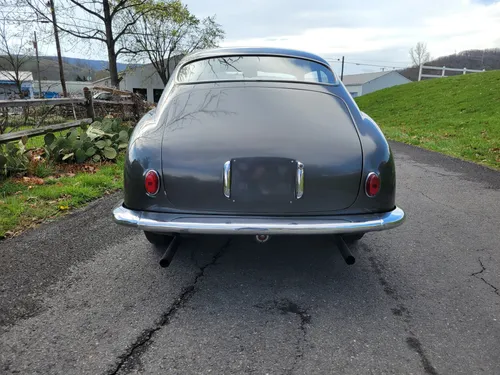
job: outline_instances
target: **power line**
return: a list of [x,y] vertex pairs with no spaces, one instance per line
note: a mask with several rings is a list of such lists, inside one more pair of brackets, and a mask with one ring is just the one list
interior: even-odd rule
[[[382,68],[402,69],[403,69],[407,68],[402,66],[386,65],[370,64],[354,61],[344,61],[345,64],[348,64],[362,66],[366,66]],[[326,61],[337,62],[337,63],[341,62],[341,59],[327,58]]]
[[[42,13],[36,12],[24,11],[20,11],[18,12],[9,12],[10,15],[16,15],[14,16],[23,15],[23,17],[33,16],[40,17],[38,16],[43,16],[49,23],[50,21],[50,17]],[[73,16],[68,19],[72,20],[76,20],[88,23],[91,24],[100,25],[103,23],[94,20],[75,17],[73,17]],[[65,19],[69,18],[68,17],[64,17],[64,14],[62,17]],[[36,21],[34,20],[26,20],[29,22],[30,21]]]
[[383,60],[365,59],[358,59],[357,57],[356,61],[365,62],[379,63],[398,64],[411,64],[411,62],[407,61],[393,61]]
[[383,68],[401,69],[404,69],[408,67],[404,66],[406,67],[400,66],[394,66],[382,65],[370,64],[355,62],[346,62],[346,63],[355,65],[366,66],[376,67]]
[[[17,22],[21,22],[42,23],[46,23],[48,24],[53,22],[49,21],[38,20],[20,19],[14,19],[0,18],[0,21],[4,21],[16,23]],[[95,31],[100,29],[74,24],[71,24],[63,22],[58,22],[58,25],[68,26],[73,27],[79,29],[85,29],[91,31]]]

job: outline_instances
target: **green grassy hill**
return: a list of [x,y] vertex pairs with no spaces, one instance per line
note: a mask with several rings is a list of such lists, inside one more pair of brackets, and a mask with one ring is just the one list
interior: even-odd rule
[[382,90],[356,98],[359,107],[379,124],[387,138],[443,153],[500,169],[500,70],[482,73],[470,74],[453,77],[434,79],[402,85]]

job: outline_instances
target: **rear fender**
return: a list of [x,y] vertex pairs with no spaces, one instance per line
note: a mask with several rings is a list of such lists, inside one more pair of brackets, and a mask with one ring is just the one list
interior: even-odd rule
[[[352,208],[362,208],[368,211],[388,211],[394,209],[395,205],[396,176],[394,158],[390,146],[380,128],[377,124],[371,117],[360,111],[361,116],[359,121],[360,137],[363,149],[363,172],[358,197]],[[370,172],[374,172],[378,174],[381,180],[381,187],[379,192],[376,197],[371,198],[366,195],[365,190],[365,184],[367,176]]]
[[124,206],[131,209],[136,209],[156,211],[163,208],[168,201],[161,186],[157,195],[153,197],[146,194],[144,183],[144,176],[147,170],[152,169],[161,174],[161,147],[163,131],[162,126],[158,125],[156,118],[156,111],[152,110],[142,117],[140,121],[135,127],[130,140],[126,155],[124,170]]
[[[363,157],[363,169],[357,198],[349,211],[354,212],[387,212],[395,209],[396,176],[393,155],[389,144],[377,123],[369,116],[365,113],[361,111],[357,104],[342,83],[337,90],[339,94],[347,105],[355,122],[362,147]],[[365,190],[365,185],[367,177],[370,172],[374,172],[378,174],[381,180],[381,187],[379,192],[376,196],[371,198],[366,195]]]

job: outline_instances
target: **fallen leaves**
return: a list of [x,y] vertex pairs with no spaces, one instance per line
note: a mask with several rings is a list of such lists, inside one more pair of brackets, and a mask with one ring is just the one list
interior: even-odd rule
[[5,238],[13,236],[15,233],[14,231],[6,231],[4,236]]
[[42,185],[46,182],[41,178],[37,177],[23,177],[22,180],[23,183],[29,185]]
[[[58,172],[60,172],[55,175],[62,176],[69,176],[69,177],[73,176],[78,172],[83,172],[92,174],[96,173],[99,169],[96,164],[83,163],[85,164],[61,164],[57,165]],[[108,163],[101,163],[102,166]]]
[[[12,213],[6,223],[0,223],[0,239],[14,237],[26,230],[35,227],[44,222],[66,215],[75,208],[79,207],[96,198],[116,192],[121,184],[123,167],[112,162],[105,162],[96,164],[68,165],[51,164],[51,168],[42,170],[49,173],[39,176],[33,175],[35,171],[24,174],[18,174],[9,178],[7,194],[0,196],[0,208]],[[81,178],[82,175],[89,175],[89,177]],[[95,177],[96,183],[87,183],[88,181],[93,182]]]

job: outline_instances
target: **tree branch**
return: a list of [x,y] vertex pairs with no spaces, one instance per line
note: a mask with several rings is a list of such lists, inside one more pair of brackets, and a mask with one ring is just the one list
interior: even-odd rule
[[[96,29],[92,35],[88,35],[77,30],[76,31],[61,27],[60,23],[57,23],[56,26],[60,31],[67,33],[75,37],[82,39],[93,40],[97,40],[106,43],[106,38],[97,37],[98,34],[102,34],[104,31]],[[42,12],[35,6],[29,1],[27,1],[28,6],[38,15],[42,17],[45,20],[53,24],[53,20]],[[98,15],[99,18],[104,21],[104,18]],[[70,0],[71,2],[76,4],[74,0]],[[84,9],[87,7],[80,6]],[[77,29],[78,27],[76,24],[75,26]]]
[[134,54],[134,55],[139,53],[143,51],[137,52],[139,51],[131,50],[130,48],[126,47],[120,47],[116,53],[117,57],[120,54],[124,53],[127,54]]
[[104,21],[104,16],[102,16],[98,13],[97,12],[90,9],[81,4],[82,3],[77,0],[69,0],[69,1],[82,9],[90,14],[91,14],[96,17],[103,21]]
[[139,20],[141,16],[137,16],[133,21],[131,21],[124,26],[123,28],[113,40],[113,42],[115,42],[119,40],[125,33],[128,29],[130,27],[136,24],[138,20]]
[[96,36],[100,33],[104,33],[100,30],[95,30],[95,32],[91,35],[87,35],[78,31],[75,31],[63,28],[58,25],[57,24],[58,29],[73,36],[81,39],[85,39],[89,40],[90,39],[94,40],[98,40],[105,43],[107,42],[106,39]]
[[[111,13],[111,18],[113,18],[118,12],[126,10],[137,6],[142,5],[146,3],[146,0],[143,1],[139,3],[130,2],[132,3],[129,5],[124,6],[125,3],[129,2],[129,0],[121,0],[113,9],[113,10]],[[142,12],[141,15],[146,13],[147,12]]]

